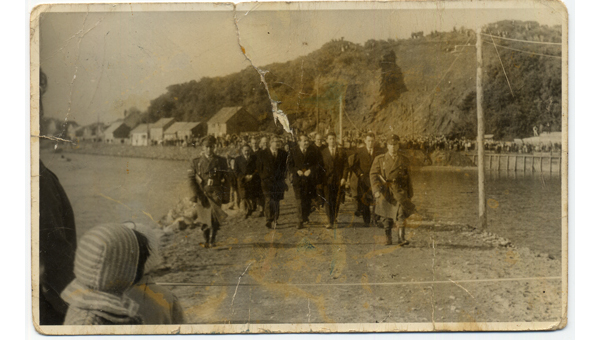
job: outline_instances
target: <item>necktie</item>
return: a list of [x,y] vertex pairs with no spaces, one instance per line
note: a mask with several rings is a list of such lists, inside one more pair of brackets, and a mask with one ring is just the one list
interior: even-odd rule
[[330,149],[330,152],[333,159],[335,156],[335,149],[331,148],[333,149]]

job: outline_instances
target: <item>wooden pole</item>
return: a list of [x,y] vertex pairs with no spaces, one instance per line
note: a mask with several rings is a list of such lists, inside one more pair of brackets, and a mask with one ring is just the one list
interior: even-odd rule
[[485,183],[484,158],[484,149],[483,145],[485,129],[485,123],[482,104],[483,100],[482,78],[483,74],[482,70],[483,64],[482,48],[481,27],[477,28],[477,75],[476,79],[477,99],[477,109],[478,133],[477,137],[478,149],[478,173],[479,195],[479,223],[481,228],[487,228],[487,216],[485,194]]
[[343,131],[342,124],[342,95],[340,95],[339,100],[339,137],[338,137],[340,145],[342,146],[342,148],[344,147],[343,142],[342,135]]
[[317,123],[316,128],[317,133],[320,133],[319,128],[319,121],[320,123],[319,116],[319,77],[317,77],[317,110],[316,119]]

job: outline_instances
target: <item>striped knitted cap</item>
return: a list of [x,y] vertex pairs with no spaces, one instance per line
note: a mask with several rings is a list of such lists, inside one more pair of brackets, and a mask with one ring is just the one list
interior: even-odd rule
[[77,281],[90,289],[110,293],[122,293],[132,285],[135,279],[139,256],[139,248],[137,239],[133,230],[120,224],[113,224],[95,227],[84,234],[78,243],[76,254],[74,271]]

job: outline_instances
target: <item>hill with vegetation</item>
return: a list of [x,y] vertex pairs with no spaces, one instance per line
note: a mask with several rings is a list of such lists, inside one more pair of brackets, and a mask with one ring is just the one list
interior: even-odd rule
[[[401,40],[370,40],[361,45],[340,39],[330,41],[312,53],[284,63],[276,63],[259,67],[268,71],[265,77],[272,98],[281,102],[279,108],[287,114],[294,130],[315,131],[318,120],[320,131],[337,126],[341,98],[344,111],[342,124],[349,129],[372,129],[378,132],[387,132],[391,129],[401,135],[445,134],[459,136],[474,137],[476,131],[475,96],[476,58],[475,37],[473,30],[455,29],[450,32],[431,32],[427,34],[413,34],[413,38]],[[561,109],[561,72],[560,45],[534,44],[499,38],[561,43],[561,27],[540,26],[537,22],[503,21],[484,27],[484,33],[498,36],[493,39],[484,34],[484,109],[486,116],[486,133],[493,133],[499,138],[530,137],[533,125],[550,123],[555,131],[560,129]],[[152,100],[144,115],[147,120],[154,121],[163,117],[173,117],[181,121],[206,121],[224,106],[243,106],[261,122],[261,129],[272,132],[283,131],[273,121],[268,95],[255,69],[250,66],[240,72],[221,77],[206,78],[169,86],[164,94]]]

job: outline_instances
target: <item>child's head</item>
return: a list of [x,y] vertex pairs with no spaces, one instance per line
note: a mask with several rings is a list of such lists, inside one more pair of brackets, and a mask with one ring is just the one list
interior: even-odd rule
[[95,227],[84,234],[80,240],[77,248],[74,270],[77,284],[88,289],[115,294],[121,294],[142,278],[145,264],[150,254],[148,239],[139,232],[120,224],[112,224]]

